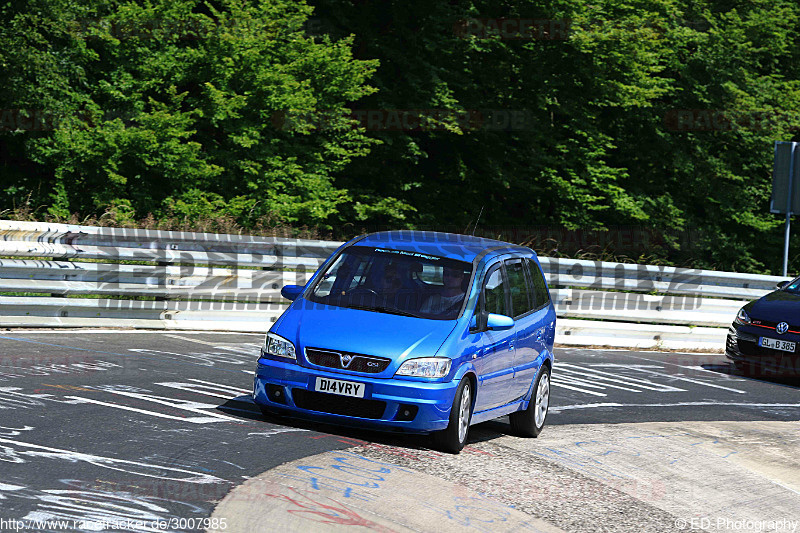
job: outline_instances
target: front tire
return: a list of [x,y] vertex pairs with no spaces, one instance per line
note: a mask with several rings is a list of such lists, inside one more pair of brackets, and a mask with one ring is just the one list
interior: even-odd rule
[[449,453],[458,454],[463,448],[466,443],[472,412],[473,387],[469,378],[464,377],[458,386],[450,413],[449,423],[447,429],[433,433],[434,443],[437,449]]
[[516,434],[525,437],[538,437],[544,426],[549,406],[550,386],[550,370],[549,365],[544,365],[542,369],[539,373],[533,387],[532,396],[527,408],[525,410],[516,412],[509,415],[510,422],[513,430]]

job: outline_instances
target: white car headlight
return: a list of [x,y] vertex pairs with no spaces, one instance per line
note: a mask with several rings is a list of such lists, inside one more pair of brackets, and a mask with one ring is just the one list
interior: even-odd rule
[[436,357],[431,358],[419,358],[406,360],[397,371],[395,375],[400,376],[420,377],[431,378],[440,378],[446,376],[449,372],[452,360],[448,358]]
[[295,346],[291,342],[273,333],[267,333],[265,341],[265,352],[270,355],[296,360]]

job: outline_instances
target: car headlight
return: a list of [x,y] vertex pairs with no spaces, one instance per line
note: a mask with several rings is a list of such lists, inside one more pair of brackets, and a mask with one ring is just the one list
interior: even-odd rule
[[397,371],[395,375],[400,376],[420,377],[431,378],[441,378],[448,374],[452,361],[450,358],[435,357],[431,358],[419,358],[406,360]]
[[280,336],[273,333],[267,333],[265,341],[265,353],[274,356],[296,360],[295,346],[289,341]]
[[736,317],[736,321],[738,324],[747,325],[751,323],[751,319],[748,314],[743,307],[738,312]]

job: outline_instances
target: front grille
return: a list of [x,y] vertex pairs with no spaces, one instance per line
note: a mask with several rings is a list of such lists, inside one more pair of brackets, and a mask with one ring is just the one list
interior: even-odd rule
[[[310,363],[318,366],[364,373],[379,373],[385,370],[391,362],[391,359],[346,352],[340,352],[325,350],[314,348],[306,348],[305,351],[306,358]],[[345,366],[342,362],[343,357],[350,356],[350,362]]]
[[344,415],[361,418],[372,419],[381,419],[386,408],[386,402],[377,400],[348,397],[294,388],[292,394],[296,406],[304,409],[326,413]]

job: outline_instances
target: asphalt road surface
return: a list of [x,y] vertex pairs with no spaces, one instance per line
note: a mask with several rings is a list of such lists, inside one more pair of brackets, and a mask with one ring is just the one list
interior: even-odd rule
[[[436,456],[425,437],[374,433],[281,419],[265,420],[249,399],[252,376],[263,335],[82,330],[74,331],[5,331],[0,333],[0,531],[18,529],[53,530],[144,529],[159,530],[224,530],[214,509],[235,488],[271,469],[337,450],[359,449],[368,455],[376,450],[406,450],[409,457]],[[735,374],[722,355],[567,349],[556,350],[549,426],[701,421],[797,421],[800,417],[799,381],[787,379],[755,379]],[[447,457],[447,462],[486,454],[482,445],[503,439],[511,432],[506,418],[473,427],[470,444],[461,456]],[[548,446],[547,427],[540,438],[522,444]],[[66,520],[64,528],[42,526],[41,520]],[[564,519],[555,516],[551,522],[564,526]],[[590,521],[580,529],[593,530]],[[653,513],[636,507],[635,512]]]

